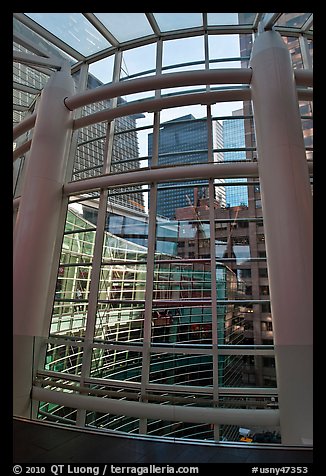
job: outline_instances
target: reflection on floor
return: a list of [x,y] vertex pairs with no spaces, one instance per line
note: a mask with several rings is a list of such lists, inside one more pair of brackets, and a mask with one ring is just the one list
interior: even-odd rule
[[265,445],[258,448],[246,445],[242,447],[232,445],[218,444],[167,442],[157,441],[152,439],[130,438],[119,435],[81,431],[77,429],[72,429],[62,426],[57,426],[15,418],[13,422],[14,452],[14,463],[53,463],[57,464],[72,463],[144,463],[148,464],[155,463],[276,463],[312,463],[312,449],[295,449],[283,448],[273,449]]

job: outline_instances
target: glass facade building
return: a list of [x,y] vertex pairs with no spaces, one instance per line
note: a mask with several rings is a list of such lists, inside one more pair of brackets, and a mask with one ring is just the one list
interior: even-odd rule
[[[159,165],[164,166],[170,165],[203,163],[207,162],[207,151],[206,146],[208,138],[207,124],[206,120],[196,120],[194,116],[190,114],[161,124],[159,143]],[[167,190],[161,190],[159,196],[157,207],[157,213],[163,217],[171,219],[175,218],[175,214],[176,208],[184,207],[192,202],[192,188],[184,188],[181,190],[176,190],[170,183],[166,185]],[[213,144],[214,150],[222,150],[223,146],[222,135],[222,127],[220,123],[216,121],[213,128]],[[222,206],[225,206],[225,193],[223,187],[220,185],[218,199]],[[148,147],[150,158],[152,154],[152,146],[153,135],[152,133],[148,135]],[[214,152],[214,161],[223,161],[223,152]],[[202,186],[201,191],[204,195],[208,194],[207,187]],[[217,182],[224,183],[220,178]],[[204,183],[198,180],[197,184]]]
[[[14,129],[14,285],[14,417],[98,431],[121,432],[130,437],[145,436],[244,445],[262,441],[280,446],[312,448],[312,175],[313,141],[312,91],[313,27],[311,13],[51,13],[14,13],[13,89]],[[241,441],[243,428],[251,437]]]
[[[230,150],[229,154],[225,154],[225,160],[242,161],[240,160],[246,160],[245,146],[246,148],[245,140],[244,119],[237,120],[233,119],[223,121],[223,143],[225,148]],[[248,206],[248,196],[246,187],[237,186],[235,187],[227,187],[226,189],[228,193],[226,197],[226,202],[227,206],[236,206],[240,204],[243,205]],[[241,108],[240,110],[231,112],[233,116],[243,116],[243,111]],[[237,181],[244,181],[240,179]],[[233,149],[240,149],[241,150],[235,150]]]

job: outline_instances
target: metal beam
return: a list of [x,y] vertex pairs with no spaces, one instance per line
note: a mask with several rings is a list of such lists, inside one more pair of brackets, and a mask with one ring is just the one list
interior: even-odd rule
[[33,114],[26,118],[13,128],[13,140],[17,139],[18,137],[32,128],[33,128],[36,120],[36,113],[33,113]]
[[251,79],[252,72],[251,69],[239,68],[223,68],[215,70],[200,70],[177,73],[159,74],[154,76],[135,79],[131,81],[121,82],[114,84],[103,85],[95,89],[89,90],[66,99],[65,104],[71,110],[84,106],[92,102],[95,102],[119,96],[163,88],[212,84],[249,84]]
[[154,182],[189,179],[194,178],[198,179],[209,178],[258,177],[258,164],[255,162],[242,163],[232,162],[228,163],[200,164],[190,167],[188,165],[154,169],[142,169],[121,174],[99,176],[66,184],[63,191],[65,195],[73,195],[76,193],[82,193],[103,188],[125,185],[138,184],[146,184]]
[[28,40],[25,36],[17,32],[13,32],[13,41],[22,46],[31,52],[41,56],[48,57],[49,53],[39,45],[37,45]]
[[153,14],[154,13],[145,13],[146,16],[149,23],[155,34],[159,37],[163,34],[162,33],[159,27]]
[[249,88],[232,89],[223,90],[206,93],[183,94],[178,96],[174,96],[131,102],[114,109],[106,109],[96,113],[86,116],[74,121],[74,130],[96,123],[106,121],[111,121],[116,118],[130,115],[138,113],[153,112],[157,112],[161,110],[170,108],[196,104],[205,105],[215,104],[217,102],[240,101],[250,100],[251,93]]
[[313,14],[311,14],[303,25],[302,24],[301,30],[303,33],[307,31],[312,27],[313,23]]
[[94,14],[95,13],[83,13],[83,15],[99,32],[112,46],[116,47],[120,46],[118,41],[114,36],[101,22]]
[[157,419],[169,421],[179,421],[195,423],[221,424],[247,426],[270,426],[274,427],[279,425],[279,410],[234,409],[224,408],[191,407],[172,405],[161,405],[150,403],[138,402],[96,397],[63,392],[54,391],[34,386],[32,392],[32,398],[36,400],[59,404],[67,407],[83,409],[90,411],[97,411],[106,414],[122,415],[137,418],[144,418]]
[[253,24],[252,26],[255,31],[258,27],[258,25],[262,18],[263,14],[264,13],[256,13],[255,20],[254,18]]
[[27,106],[20,104],[13,103],[13,110],[15,111],[24,112],[28,111],[30,106]]
[[24,143],[19,147],[14,150],[13,155],[13,159],[15,162],[15,160],[23,155],[30,149],[32,140],[28,140],[28,141]]
[[262,20],[262,24],[265,30],[271,30],[274,25],[280,17],[283,14],[281,13],[265,13]]
[[13,89],[31,94],[38,94],[41,90],[24,84],[13,81]]
[[[313,87],[313,71],[310,69],[298,69],[294,70],[294,75],[296,83],[296,86]],[[303,90],[298,88],[297,87],[297,91],[301,92]]]
[[32,65],[36,65],[43,66],[56,69],[59,70],[61,69],[63,65],[63,61],[58,60],[58,59],[53,57],[51,58],[47,58],[43,57],[22,52],[14,51],[13,54],[13,61],[25,64]]

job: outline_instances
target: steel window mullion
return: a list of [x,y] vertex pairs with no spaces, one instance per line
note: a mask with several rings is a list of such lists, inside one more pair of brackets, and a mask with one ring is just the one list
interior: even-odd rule
[[[72,176],[76,153],[78,145],[78,139],[79,131],[77,130],[72,132],[71,144],[66,172],[66,181],[68,182]],[[87,85],[88,69],[88,65],[84,63],[80,69],[80,73],[78,81],[77,89],[78,93],[83,91],[86,89]],[[82,108],[74,111],[74,120],[82,117]]]
[[13,89],[16,90],[29,93],[30,94],[36,95],[40,93],[41,90],[25,84],[16,82],[17,81],[13,81]]
[[265,30],[268,30],[272,29],[274,25],[280,17],[281,17],[282,13],[266,13],[263,18],[263,25]]
[[304,69],[308,69],[311,70],[313,69],[312,60],[309,51],[308,43],[307,38],[302,35],[299,36],[299,41],[302,57],[303,65]]
[[[148,232],[148,252],[147,259],[146,280],[144,320],[142,354],[141,390],[141,401],[147,401],[146,398],[147,386],[149,382],[150,364],[151,342],[152,309],[153,297],[154,266],[156,239],[156,213],[157,191],[157,187],[156,183],[151,185],[149,200],[150,200]],[[143,433],[147,433],[147,419],[141,419],[140,422],[139,431]],[[158,133],[157,128],[154,133]]]
[[145,14],[150,25],[153,30],[154,34],[158,36],[156,37],[160,37],[162,33],[159,27],[153,14],[154,13],[145,13]]
[[303,33],[307,31],[312,27],[313,23],[313,15],[311,12],[311,14],[307,19],[303,25],[302,24],[301,30]]
[[82,13],[82,14],[97,30],[112,46],[116,47],[120,46],[118,41],[114,36],[103,24],[95,15],[94,13]]
[[[210,231],[211,278],[212,318],[212,333],[213,377],[213,399],[216,404],[218,404],[219,393],[218,376],[218,354],[219,356],[218,342],[217,307],[218,298],[217,293],[216,270],[216,259],[215,236],[215,218],[214,195],[214,179],[209,179],[209,209]],[[220,432],[219,425],[215,424],[214,427],[214,439],[218,441],[220,437]]]
[[[91,365],[93,344],[95,329],[97,310],[97,305],[99,284],[101,269],[102,251],[103,247],[104,233],[106,221],[106,208],[108,192],[106,189],[101,191],[98,213],[93,260],[93,264],[91,272],[91,277],[89,293],[87,317],[84,344],[84,349],[80,382],[82,386],[84,384],[84,380],[90,376],[90,371]],[[80,408],[77,415],[77,424],[85,427],[86,411]]]
[[263,13],[256,13],[256,15],[254,19],[252,27],[254,30],[258,28],[258,25],[263,15]]
[[[157,183],[150,183],[149,199],[150,203],[148,223],[148,244],[146,278],[144,321],[142,356],[141,389],[141,401],[147,402],[146,395],[150,372],[151,344],[152,320],[153,290],[154,288],[154,266],[156,243],[156,218],[157,196]],[[153,134],[152,153],[152,164],[157,166],[159,151],[159,138],[160,116],[160,112],[154,112]],[[162,41],[157,41],[156,60],[156,74],[160,74],[162,70]],[[140,418],[139,423],[139,434],[147,434],[147,418]],[[161,94],[161,88],[155,91],[155,98],[160,98]],[[154,21],[151,23],[152,29],[156,23],[154,18],[150,19]]]

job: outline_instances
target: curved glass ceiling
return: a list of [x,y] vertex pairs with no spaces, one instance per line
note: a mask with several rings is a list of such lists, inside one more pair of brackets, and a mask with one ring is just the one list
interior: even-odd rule
[[[313,37],[313,13],[308,13],[13,13],[14,60],[13,71],[13,97],[14,123],[18,123],[32,107],[43,86],[55,69],[55,64],[66,59],[75,73],[84,62],[89,64],[91,73],[101,70],[109,69],[109,64],[118,49],[123,52],[122,67],[128,77],[132,77],[140,71],[155,72],[156,54],[153,45],[163,39],[163,72],[172,64],[190,62],[193,69],[204,63],[204,34],[208,34],[208,46],[221,47],[224,40],[227,47],[220,54],[220,58],[235,56],[234,60],[239,60],[240,52],[234,52],[232,46],[234,39],[244,34],[256,34],[265,29],[274,29],[287,37],[305,37],[308,47]],[[41,59],[50,58],[54,63],[43,61],[32,64],[31,55]],[[176,42],[187,43],[187,48],[180,49],[176,48]],[[103,82],[110,81],[108,72]],[[201,54],[193,55],[200,48]],[[214,67],[213,60],[209,66]],[[229,61],[228,67],[233,67]]]
[[130,46],[130,43],[140,43],[145,44],[156,40],[160,37],[165,38],[183,36],[188,29],[199,34],[207,31],[215,34],[222,33],[256,32],[260,22],[267,27],[282,30],[287,29],[293,33],[300,34],[312,34],[312,13],[172,13],[25,13],[23,14],[14,14],[17,18],[46,39],[57,39],[62,46],[67,45],[67,52],[78,60],[84,60],[90,57],[94,61],[97,55],[125,45]]
[[69,45],[84,56],[87,56],[111,46],[110,44],[90,22],[80,13],[26,13],[26,15],[50,32]]

